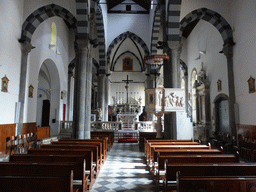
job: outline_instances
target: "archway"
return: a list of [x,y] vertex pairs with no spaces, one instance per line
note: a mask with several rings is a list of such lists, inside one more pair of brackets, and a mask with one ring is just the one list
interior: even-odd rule
[[60,81],[58,69],[53,61],[49,59],[46,59],[41,66],[38,76],[38,91],[37,110],[36,121],[38,126],[50,126],[50,134],[51,136],[60,134],[59,133],[59,123],[60,117],[59,119],[60,101]]
[[215,131],[218,132],[222,132],[226,134],[230,134],[230,122],[228,117],[229,113],[228,114],[229,110],[228,101],[229,99],[227,95],[223,94],[219,94],[215,99],[214,101],[215,109]]

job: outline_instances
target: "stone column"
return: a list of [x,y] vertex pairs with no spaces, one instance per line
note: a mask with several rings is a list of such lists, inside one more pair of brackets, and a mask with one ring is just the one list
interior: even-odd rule
[[71,96],[70,98],[71,92],[71,79],[73,75],[73,69],[74,68],[70,67],[68,69],[68,89],[67,93],[68,91],[67,96],[67,121],[70,121],[70,100]]
[[[180,54],[181,46],[179,41],[169,41],[168,44],[168,48],[163,52],[166,52],[169,57],[169,61],[164,63],[164,88],[180,88],[181,84],[180,75]],[[176,112],[172,112],[164,115],[164,116],[165,138],[172,139],[177,139],[177,133],[176,116]]]
[[74,124],[73,129],[73,136],[74,138],[83,139],[89,139],[90,137],[91,112],[91,93],[92,73],[91,75],[92,69],[92,62],[90,61],[90,57],[89,52],[90,48],[88,40],[76,40],[76,63],[75,76],[74,99],[74,105],[73,120]]
[[18,101],[20,104],[19,118],[19,121],[17,125],[17,130],[16,135],[21,135],[23,131],[23,125],[24,107],[25,99],[26,83],[27,65],[28,53],[29,55],[30,51],[34,48],[29,42],[23,42],[21,46],[22,55],[21,56],[21,61],[20,78],[19,95]]
[[105,82],[106,78],[105,74],[99,74],[98,79],[98,97],[97,108],[101,108],[102,112],[102,119],[100,120],[103,120],[104,116],[103,112],[104,114],[105,98]]
[[103,108],[104,112],[104,116],[103,120],[106,121],[108,121],[108,101],[110,89],[110,86],[108,76],[106,76],[105,79],[105,95],[104,110]]
[[234,76],[233,65],[233,45],[227,44],[223,46],[223,50],[225,57],[226,55],[227,61],[228,80],[229,96],[229,101],[228,99],[229,107],[229,118],[231,135],[237,137],[237,132],[235,118],[235,112],[234,105],[236,101],[235,94]]

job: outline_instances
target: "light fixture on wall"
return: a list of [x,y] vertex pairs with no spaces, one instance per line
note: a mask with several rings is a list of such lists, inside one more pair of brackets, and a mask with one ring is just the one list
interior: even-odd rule
[[53,44],[49,44],[49,49],[51,49],[55,47],[57,45]]
[[94,49],[95,48],[98,46],[98,39],[96,38],[94,39],[89,39],[91,45],[92,43]]
[[201,59],[201,55],[206,55],[206,51],[199,51],[199,55],[196,59],[195,57],[195,60],[200,60]]

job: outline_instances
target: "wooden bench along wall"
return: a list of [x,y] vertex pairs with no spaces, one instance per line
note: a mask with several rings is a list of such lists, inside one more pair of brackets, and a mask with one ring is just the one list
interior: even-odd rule
[[30,149],[29,151],[28,149],[28,154],[35,155],[43,155],[41,156],[50,155],[82,155],[89,156],[89,158],[86,158],[86,170],[89,170],[90,172],[90,174],[88,178],[90,181],[90,187],[92,186],[95,181],[96,175],[94,172],[95,172],[95,168],[92,163],[93,161],[93,150],[91,149]]
[[217,192],[221,191],[222,192],[249,192],[256,191],[256,176],[227,176],[223,177],[219,176],[210,176],[204,177],[206,176],[200,177],[184,176],[179,172],[177,172],[177,181],[178,185],[177,188],[177,192],[190,192],[192,188],[194,192],[195,191],[202,191]]
[[[6,163],[0,163],[0,176],[1,190],[6,191],[37,191],[41,192],[46,191],[58,191],[56,192],[69,191],[69,192],[73,191],[73,187],[72,170],[78,171],[78,168],[82,173],[83,169],[83,166],[81,167],[80,163],[65,163],[61,164],[53,163],[13,163],[10,162]],[[86,181],[85,173],[83,181]],[[86,188],[83,188],[83,192],[86,191]],[[85,167],[85,163],[81,163],[83,164]]]

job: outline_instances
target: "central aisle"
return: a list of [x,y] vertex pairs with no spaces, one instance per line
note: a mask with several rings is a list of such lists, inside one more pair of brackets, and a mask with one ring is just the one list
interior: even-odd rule
[[114,143],[113,147],[107,154],[107,159],[101,170],[97,179],[92,188],[91,192],[152,192],[157,192],[158,188],[153,181],[153,178],[147,169],[144,156],[144,152],[139,152],[139,144],[135,143]]

